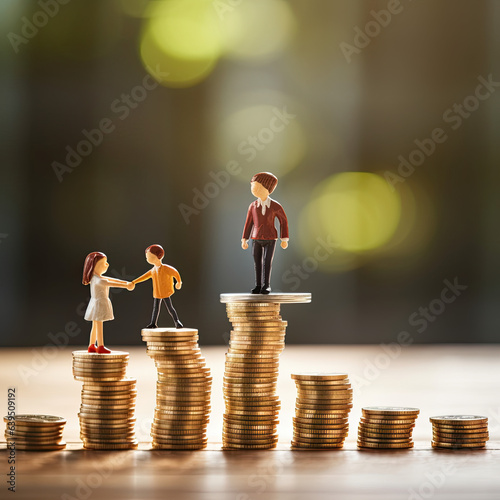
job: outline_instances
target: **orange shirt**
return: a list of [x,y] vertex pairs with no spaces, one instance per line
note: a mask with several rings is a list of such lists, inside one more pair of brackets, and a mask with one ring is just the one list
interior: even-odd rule
[[136,284],[151,278],[153,282],[153,297],[160,299],[170,297],[174,292],[174,277],[177,282],[181,282],[181,278],[179,272],[173,267],[163,264],[158,267],[154,266],[153,268],[143,275],[134,280],[133,283]]

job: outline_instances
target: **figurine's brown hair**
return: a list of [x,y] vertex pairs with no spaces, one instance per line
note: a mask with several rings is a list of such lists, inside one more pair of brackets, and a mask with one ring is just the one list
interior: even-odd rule
[[83,274],[82,282],[84,285],[88,285],[93,275],[96,264],[102,259],[107,257],[103,252],[93,252],[88,254],[85,260]]
[[164,250],[161,245],[154,244],[150,246],[145,250],[145,253],[149,252],[156,256],[159,260],[163,258],[165,254]]
[[278,183],[278,178],[273,174],[269,172],[263,172],[256,174],[252,177],[251,182],[257,182],[263,186],[264,188],[268,190],[270,194],[274,191]]

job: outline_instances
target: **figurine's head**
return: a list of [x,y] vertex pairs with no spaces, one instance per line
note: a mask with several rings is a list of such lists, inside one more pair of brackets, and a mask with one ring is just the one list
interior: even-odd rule
[[265,199],[273,192],[276,187],[278,183],[278,178],[271,173],[267,172],[261,172],[253,176],[251,180],[251,191],[253,195],[261,199]]
[[160,265],[165,253],[163,248],[159,245],[155,244],[148,247],[145,252],[147,262],[152,265]]
[[95,274],[100,275],[106,271],[109,266],[106,255],[101,252],[93,252],[88,254],[85,260],[83,272],[82,282],[85,286],[89,284],[93,275]]

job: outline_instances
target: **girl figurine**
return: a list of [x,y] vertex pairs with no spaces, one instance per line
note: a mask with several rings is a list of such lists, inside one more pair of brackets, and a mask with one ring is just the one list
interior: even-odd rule
[[[101,252],[93,252],[86,256],[84,265],[82,282],[85,286],[90,284],[90,291],[91,297],[85,314],[84,319],[88,321],[92,321],[92,329],[91,331],[88,352],[93,353],[106,354],[112,352],[104,346],[103,337],[103,322],[114,319],[113,313],[112,304],[109,298],[109,287],[127,288],[129,291],[134,289],[135,285],[129,282],[117,279],[102,276],[107,270],[109,266],[106,255]],[[95,345],[97,339],[97,349]]]

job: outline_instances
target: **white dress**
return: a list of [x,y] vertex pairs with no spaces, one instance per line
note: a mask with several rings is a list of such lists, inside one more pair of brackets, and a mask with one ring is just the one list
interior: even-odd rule
[[112,304],[109,298],[109,286],[104,279],[95,274],[91,277],[90,286],[90,291],[91,297],[85,314],[84,319],[88,321],[106,321],[114,319]]

